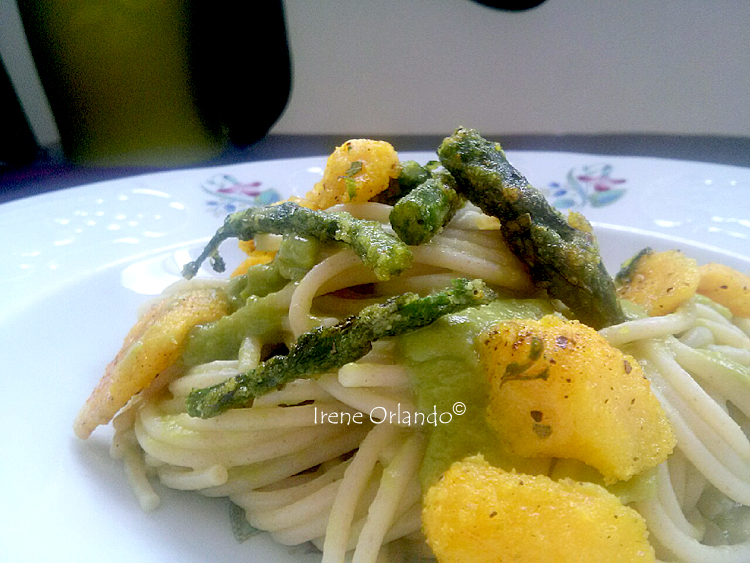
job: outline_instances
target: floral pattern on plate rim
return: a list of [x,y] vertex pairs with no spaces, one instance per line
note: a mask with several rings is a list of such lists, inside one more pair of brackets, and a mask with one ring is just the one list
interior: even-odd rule
[[205,202],[208,210],[218,217],[251,207],[267,205],[282,200],[282,195],[274,187],[264,187],[262,181],[253,181],[247,182],[241,181],[229,174],[218,174],[200,184],[201,188],[213,197]]
[[[628,189],[622,186],[628,181],[623,178],[612,177],[613,166],[607,163],[599,163],[573,167],[567,173],[564,182],[551,182],[540,190],[555,208],[566,210],[577,210],[585,207],[598,208],[611,205],[624,196]],[[221,216],[251,207],[267,205],[284,199],[281,193],[273,187],[264,187],[261,181],[241,181],[229,174],[218,174],[201,183],[201,188],[213,198],[206,201],[207,209],[217,216]]]
[[613,166],[606,163],[585,165],[571,168],[567,173],[564,183],[556,182],[550,182],[547,187],[541,190],[553,206],[559,209],[576,210],[588,206],[595,208],[611,205],[625,195],[627,189],[623,187],[627,180],[623,178],[616,178],[612,176]]

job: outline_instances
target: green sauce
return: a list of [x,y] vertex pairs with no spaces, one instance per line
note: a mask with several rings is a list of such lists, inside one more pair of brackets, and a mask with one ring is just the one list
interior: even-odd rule
[[[485,416],[489,394],[489,382],[480,363],[476,347],[477,336],[499,322],[515,318],[527,318],[538,319],[553,312],[552,304],[543,300],[499,300],[482,307],[469,309],[459,314],[444,316],[428,327],[400,337],[399,344],[403,356],[412,373],[414,390],[418,408],[426,414],[436,411],[438,420],[441,413],[452,413],[450,422],[426,425],[429,435],[427,448],[420,471],[420,479],[424,491],[454,462],[471,455],[481,453],[489,463],[507,470],[514,469],[522,473],[550,475],[554,480],[567,477],[604,486],[625,503],[651,498],[655,492],[655,470],[646,471],[628,481],[607,485],[599,472],[577,460],[519,457],[506,449],[488,423]],[[466,406],[464,414],[457,415],[453,407],[458,401]]]
[[183,355],[183,361],[188,367],[216,360],[236,359],[242,342],[249,336],[258,337],[268,343],[284,342],[283,320],[287,317],[290,294],[294,287],[291,282],[301,279],[318,261],[322,245],[317,241],[294,236],[284,238],[273,262],[267,265],[261,264],[250,267],[246,273],[231,280],[228,292],[234,310],[231,314],[211,323],[194,328],[189,335]]
[[185,365],[192,366],[216,360],[236,359],[241,345],[247,336],[259,337],[266,342],[273,343],[283,341],[284,331],[283,322],[289,307],[289,293],[294,286],[290,284],[281,290],[262,297],[254,296],[249,297],[246,304],[233,313],[208,324],[195,327],[189,335],[183,357]]
[[[437,419],[448,420],[447,412],[451,414],[450,421],[427,426],[429,434],[427,450],[421,467],[420,478],[425,489],[455,461],[480,452],[491,464],[508,469],[512,467],[527,473],[547,473],[550,463],[550,459],[528,459],[515,456],[504,448],[487,422],[485,415],[489,393],[489,384],[481,366],[475,345],[476,337],[496,323],[510,318],[539,318],[554,311],[551,304],[542,300],[511,300],[497,300],[485,306],[469,309],[461,313],[442,317],[428,327],[400,337],[399,344],[403,356],[413,375],[413,384],[418,408],[425,414],[437,412]],[[461,407],[456,408],[457,402],[465,406],[464,414],[457,414]]]
[[320,251],[323,246],[318,240],[310,238],[311,239],[295,236],[287,236],[283,241],[278,251],[274,262],[277,266],[281,275],[290,280],[298,281],[318,263]]

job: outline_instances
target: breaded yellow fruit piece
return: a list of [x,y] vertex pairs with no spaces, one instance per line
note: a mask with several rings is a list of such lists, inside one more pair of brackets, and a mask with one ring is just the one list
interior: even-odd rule
[[306,194],[305,199],[313,203],[319,209],[326,209],[336,204],[350,202],[365,202],[388,188],[390,182],[398,178],[400,167],[397,153],[389,142],[366,139],[352,139],[337,147],[328,159],[322,180],[315,185],[313,189]]
[[659,316],[671,313],[695,294],[701,277],[696,261],[677,250],[654,252],[649,249],[645,249],[624,266],[617,276],[617,297],[631,301],[643,307],[650,316]]
[[147,388],[159,374],[174,364],[180,355],[189,332],[195,326],[215,320],[229,313],[226,293],[213,289],[198,289],[167,296],[147,310],[129,332],[120,351],[106,368],[104,375],[80,411],[74,423],[74,430],[77,436],[84,439],[89,437],[97,426],[109,423],[117,413],[133,396]]
[[490,381],[490,393],[487,416],[502,441],[515,453],[524,457],[549,457],[577,459],[599,470],[607,483],[627,479],[664,461],[675,447],[675,436],[662,408],[636,360],[613,347],[593,329],[576,321],[567,321],[549,314],[540,320],[512,320],[498,324],[480,337],[480,355]]
[[440,480],[430,487],[424,497],[422,520],[427,541],[440,563],[532,563],[655,562],[654,551],[648,541],[648,533],[644,520],[635,510],[623,505],[617,497],[598,485],[565,479],[556,482],[544,475],[534,476],[506,471],[489,465],[480,455],[453,464]]
[[733,315],[740,317],[750,317],[750,277],[726,265],[715,263],[711,263],[700,267],[700,280],[698,288],[699,293],[728,308]]

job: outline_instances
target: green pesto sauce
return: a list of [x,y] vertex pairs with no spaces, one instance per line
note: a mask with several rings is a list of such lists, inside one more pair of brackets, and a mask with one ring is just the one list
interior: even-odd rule
[[413,377],[413,385],[418,408],[427,415],[435,408],[438,416],[442,413],[454,413],[454,405],[459,402],[466,406],[463,415],[452,414],[451,422],[426,426],[429,433],[427,450],[420,471],[420,477],[424,490],[455,461],[480,452],[491,464],[508,469],[514,467],[519,471],[530,473],[547,473],[551,460],[521,458],[512,454],[504,448],[487,422],[485,415],[489,393],[489,383],[481,367],[475,344],[478,335],[499,321],[515,318],[539,318],[554,311],[549,302],[540,300],[497,300],[485,306],[468,309],[460,313],[442,317],[428,327],[400,337],[399,346]]
[[283,239],[273,263],[253,265],[246,273],[231,280],[228,291],[232,308],[232,313],[211,323],[194,328],[189,335],[183,355],[183,361],[188,367],[216,360],[236,359],[241,345],[245,338],[251,336],[258,337],[269,343],[282,342],[284,337],[282,321],[287,316],[289,293],[294,287],[289,283],[300,279],[318,262],[322,244],[315,240],[292,236]]
[[411,373],[418,408],[427,415],[436,407],[436,413],[453,413],[454,404],[459,401],[465,405],[465,413],[459,416],[454,413],[449,424],[425,425],[429,435],[427,448],[420,471],[420,479],[424,491],[454,462],[471,455],[481,453],[489,463],[507,470],[514,469],[522,473],[550,475],[553,479],[570,478],[602,485],[626,503],[651,498],[655,493],[655,471],[649,470],[627,481],[606,485],[599,471],[576,460],[520,457],[507,450],[488,423],[485,416],[489,394],[489,382],[480,363],[476,347],[477,336],[499,322],[515,318],[528,318],[537,319],[554,312],[551,303],[543,300],[510,300],[495,301],[485,306],[469,309],[461,313],[443,317],[424,329],[400,337],[399,346]]
[[231,279],[229,284],[228,293],[234,311],[240,308],[246,304],[248,299],[253,296],[259,297],[263,297],[269,294],[280,290],[290,281],[282,275],[276,262],[268,264],[258,264],[250,267],[245,274]]
[[289,284],[283,290],[261,297],[253,295],[248,298],[246,304],[233,313],[208,324],[195,327],[189,334],[183,356],[184,365],[192,366],[216,360],[236,359],[241,345],[247,337],[254,336],[271,343],[283,341],[283,321],[286,317],[289,301],[289,293],[293,288],[293,284]]
[[277,266],[281,275],[288,280],[297,281],[301,280],[307,272],[311,270],[318,262],[321,249],[324,245],[316,239],[308,239],[297,236],[288,236],[283,241],[279,248],[274,262]]

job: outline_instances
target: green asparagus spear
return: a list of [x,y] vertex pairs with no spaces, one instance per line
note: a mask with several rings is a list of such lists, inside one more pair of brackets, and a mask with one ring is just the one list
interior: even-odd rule
[[430,161],[424,166],[412,160],[401,161],[401,170],[398,179],[398,181],[404,191],[404,195],[430,178],[432,171],[440,164],[436,161]]
[[389,205],[393,205],[401,198],[431,177],[431,171],[440,164],[436,161],[430,161],[424,166],[413,160],[400,161],[401,170],[398,177],[390,182],[388,188],[372,198],[372,201]]
[[597,329],[625,320],[617,299],[613,281],[603,265],[595,238],[587,221],[579,213],[571,214],[567,221],[559,212],[549,205],[543,195],[529,184],[525,177],[509,163],[500,145],[484,139],[474,130],[459,128],[452,136],[445,139],[438,150],[440,160],[456,179],[458,191],[488,214],[498,217],[502,223],[502,232],[511,249],[529,268],[532,278],[537,286],[546,289],[551,296],[564,302],[580,320]]
[[383,303],[366,307],[359,313],[331,327],[318,327],[300,336],[288,355],[272,357],[255,369],[208,388],[193,390],[187,398],[187,412],[192,416],[203,418],[213,417],[231,408],[243,405],[253,397],[263,395],[299,378],[308,378],[325,373],[361,358],[371,350],[373,341],[386,337],[399,335],[428,325],[441,316],[486,303],[495,298],[493,292],[480,280],[456,279],[452,288],[423,297],[410,293],[402,294]]
[[401,240],[410,245],[419,245],[428,242],[453,217],[458,209],[465,201],[455,190],[455,181],[448,173],[436,175],[415,188],[395,204],[390,215],[390,221],[394,230]]
[[405,244],[386,231],[376,222],[357,219],[347,213],[331,213],[309,209],[292,202],[285,202],[281,204],[249,209],[229,215],[196,260],[187,264],[183,269],[183,276],[188,279],[194,277],[203,261],[210,258],[215,271],[222,272],[225,268],[224,260],[218,255],[218,247],[224,240],[234,237],[244,240],[249,240],[259,233],[269,233],[313,238],[325,243],[339,241],[348,245],[376,275],[378,279],[388,279],[409,267],[411,263],[411,253]]

